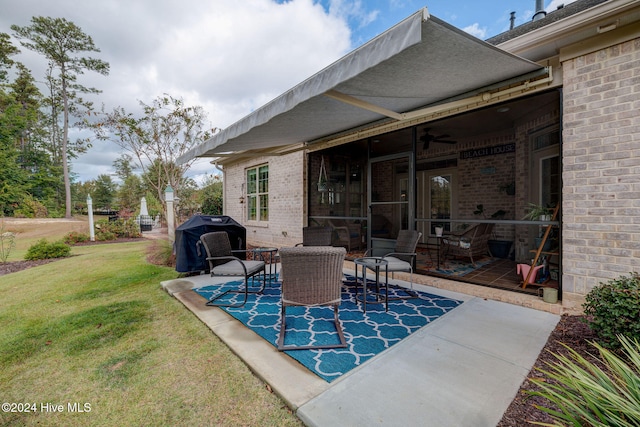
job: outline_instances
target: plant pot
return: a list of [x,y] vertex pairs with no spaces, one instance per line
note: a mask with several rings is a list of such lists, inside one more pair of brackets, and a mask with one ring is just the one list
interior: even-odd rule
[[437,237],[441,237],[443,234],[444,228],[442,227],[435,227],[435,233]]
[[512,241],[498,240],[489,240],[488,244],[491,255],[495,257],[505,259],[509,256],[513,242]]

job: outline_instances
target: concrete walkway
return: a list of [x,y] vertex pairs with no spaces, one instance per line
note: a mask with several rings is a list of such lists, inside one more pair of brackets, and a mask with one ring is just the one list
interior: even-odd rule
[[[371,425],[461,427],[495,426],[513,399],[559,319],[559,315],[415,284],[417,290],[465,301],[461,305],[364,364],[331,383],[327,383],[275,348],[220,309],[204,306],[205,300],[190,289],[228,280],[206,276],[195,276],[161,283],[164,289],[178,299],[210,328],[264,381],[294,410],[299,418],[308,426],[367,426]],[[395,279],[400,286],[409,284]]]

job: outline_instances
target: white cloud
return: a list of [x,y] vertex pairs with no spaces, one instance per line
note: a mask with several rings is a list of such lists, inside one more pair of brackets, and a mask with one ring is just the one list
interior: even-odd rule
[[[139,112],[138,100],[148,103],[164,93],[183,98],[188,105],[202,105],[207,112],[211,126],[224,128],[349,52],[351,32],[345,19],[358,15],[364,22],[369,18],[358,5],[337,5],[327,13],[321,5],[311,0],[293,0],[279,4],[269,0],[246,0],[240,1],[212,0],[204,2],[199,0],[144,0],[134,1],[110,0],[78,2],[74,0],[43,1],[39,0],[0,0],[0,32],[12,33],[10,25],[28,26],[32,16],[63,17],[79,26],[91,37],[101,52],[89,54],[110,63],[110,75],[105,77],[89,71],[79,78],[81,84],[102,90],[102,94],[93,98],[98,109],[102,103],[108,111],[120,105],[130,112]],[[73,169],[83,181],[94,178],[101,173],[110,173],[112,162],[121,154],[121,149],[113,144],[96,142],[90,152],[73,161]],[[23,53],[16,58],[28,65],[37,81],[42,79],[47,64],[41,58],[21,47]],[[206,162],[200,162],[212,173],[213,167]]]
[[567,5],[577,0],[552,0],[549,4],[545,9],[547,12],[551,12],[557,10],[558,6],[563,5]]
[[476,23],[475,23],[471,25],[463,28],[463,32],[464,31],[480,39],[484,40],[486,37],[487,32],[487,28],[485,27],[480,27],[480,24]]

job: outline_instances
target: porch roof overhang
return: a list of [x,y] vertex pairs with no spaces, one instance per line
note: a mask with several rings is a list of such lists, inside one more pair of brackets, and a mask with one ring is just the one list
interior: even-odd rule
[[331,140],[330,136],[343,134],[348,130],[415,119],[426,114],[430,107],[449,100],[479,96],[484,99],[486,91],[545,76],[549,78],[549,71],[535,63],[497,48],[458,29],[433,16],[424,8],[372,40],[215,135],[179,158],[177,162],[184,163],[197,157],[236,158],[283,154],[303,148],[314,142]]

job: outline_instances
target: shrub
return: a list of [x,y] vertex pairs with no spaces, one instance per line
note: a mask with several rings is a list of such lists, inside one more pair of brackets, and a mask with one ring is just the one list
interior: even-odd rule
[[153,240],[151,245],[148,246],[147,253],[147,261],[152,264],[162,266],[175,267],[176,263],[176,259],[171,242],[164,239]]
[[624,276],[599,285],[590,291],[586,296],[586,301],[583,306],[587,318],[587,322],[596,335],[599,343],[606,348],[614,349],[619,348],[620,343],[616,336],[621,335],[634,339],[640,339],[640,275],[632,272],[630,276]]
[[75,244],[89,241],[90,237],[89,235],[85,233],[81,233],[76,231],[72,231],[63,237],[64,244],[65,243],[69,245],[73,245]]
[[[575,351],[565,346],[571,353],[567,356],[554,355],[559,361],[555,363],[547,363],[549,370],[539,370],[555,382],[550,382],[545,378],[534,378],[530,381],[539,387],[542,391],[528,391],[530,395],[540,396],[549,400],[557,406],[556,410],[536,405],[537,408],[551,415],[559,426],[569,425],[580,426],[640,426],[640,392],[638,388],[640,381],[640,345],[638,341],[619,336],[618,341],[623,350],[624,360],[613,352],[593,342],[593,346],[598,350],[604,365],[602,369],[583,358]],[[534,423],[544,425],[548,424]]]
[[114,221],[100,221],[95,225],[96,240],[103,241],[114,240],[118,238],[134,238],[141,237],[140,226],[132,219],[126,219],[119,218]]
[[29,248],[25,256],[25,260],[36,260],[67,257],[70,256],[70,246],[61,241],[49,243],[46,239],[42,239]]
[[106,230],[102,230],[96,233],[96,240],[99,241],[107,241],[116,240],[117,238],[116,234],[110,231]]
[[0,224],[0,263],[6,263],[9,256],[13,248],[15,248],[15,233],[10,232],[8,231],[4,232],[4,224]]
[[24,197],[18,208],[14,212],[15,217],[33,218],[44,218],[48,217],[48,212],[46,207],[39,201],[32,196],[28,194],[24,196]]

